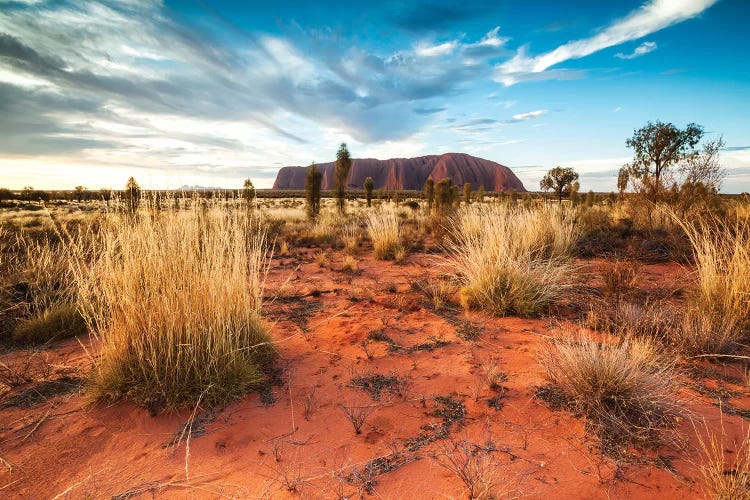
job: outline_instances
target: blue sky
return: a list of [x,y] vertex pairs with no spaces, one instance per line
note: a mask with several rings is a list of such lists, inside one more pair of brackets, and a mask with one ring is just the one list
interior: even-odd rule
[[0,186],[19,188],[121,187],[131,174],[150,188],[178,187],[184,184],[224,187],[238,186],[248,176],[260,187],[270,187],[279,167],[331,161],[340,142],[346,142],[355,157],[391,158],[459,151],[511,166],[529,189],[536,189],[543,172],[558,164],[579,170],[582,190],[614,191],[617,169],[631,157],[624,143],[635,129],[656,118],[683,126],[692,121],[704,125],[709,139],[723,133],[727,147],[721,158],[727,171],[724,192],[750,191],[750,70],[746,62],[750,39],[744,31],[750,18],[750,3],[743,0],[671,0],[547,2],[520,1],[460,2],[440,0],[361,2],[295,2],[110,0],[101,2],[64,0],[0,0]]

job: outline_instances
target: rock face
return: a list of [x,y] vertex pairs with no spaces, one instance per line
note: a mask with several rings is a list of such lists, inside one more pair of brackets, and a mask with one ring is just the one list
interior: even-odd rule
[[[347,183],[348,189],[362,189],[366,177],[372,177],[375,189],[400,190],[422,190],[427,179],[432,178],[436,183],[446,178],[452,179],[453,183],[461,186],[468,182],[474,191],[482,185],[488,191],[507,191],[526,192],[523,184],[509,168],[494,162],[462,153],[448,153],[440,155],[432,155],[408,159],[402,158],[385,160],[369,159],[354,159]],[[280,168],[272,189],[301,190],[305,188],[305,178],[308,167],[292,166]],[[326,190],[335,188],[334,171],[334,162],[316,165],[323,172],[322,189]]]

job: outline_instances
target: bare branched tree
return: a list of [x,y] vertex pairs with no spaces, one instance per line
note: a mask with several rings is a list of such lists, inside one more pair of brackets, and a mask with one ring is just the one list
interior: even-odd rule
[[679,169],[683,180],[683,184],[702,184],[706,187],[715,191],[720,189],[725,172],[721,165],[720,158],[720,153],[725,145],[722,135],[715,139],[705,142],[701,150],[690,156],[680,165]]

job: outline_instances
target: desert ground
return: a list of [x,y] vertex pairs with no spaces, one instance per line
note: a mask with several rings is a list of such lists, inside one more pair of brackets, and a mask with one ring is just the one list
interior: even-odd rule
[[[555,201],[527,198],[477,200],[438,216],[429,212],[424,200],[378,201],[369,209],[362,200],[349,201],[343,217],[325,200],[317,222],[307,222],[303,199],[257,200],[251,209],[180,204],[127,216],[96,202],[7,207],[2,210],[3,327],[0,357],[0,496],[8,498],[634,498],[734,498],[748,495],[750,392],[746,362],[747,295],[736,326],[717,327],[715,316],[700,316],[695,296],[705,283],[707,263],[694,255],[695,249],[712,241],[704,227],[693,234],[668,212],[646,224],[627,210],[628,201],[599,198],[560,208]],[[104,262],[107,250],[82,250],[82,238],[106,242],[107,226],[132,224],[118,236],[150,223],[152,238],[167,238],[156,221],[172,217],[203,218],[201,224],[212,225],[213,213],[235,212],[262,222],[243,226],[266,234],[248,286],[256,287],[258,322],[275,349],[260,378],[239,395],[213,397],[211,382],[174,404],[103,385],[102,367],[118,339],[112,332],[130,325],[179,323],[183,318],[181,301],[149,307],[129,287],[128,276],[151,269],[144,253],[116,284],[122,296],[123,319],[91,298],[102,276],[92,279],[93,262]],[[462,254],[492,220],[509,220],[529,216],[528,225],[557,218],[567,223],[540,246],[526,244],[537,260],[513,271],[531,276],[537,288],[499,308],[460,267],[478,262],[479,254]],[[34,293],[53,295],[70,284],[74,295],[63,298],[80,310],[86,325],[67,336],[38,323]],[[236,275],[217,267],[206,269],[200,284],[180,290],[186,304],[217,304]],[[738,233],[719,238],[743,246],[742,231],[747,229],[748,200],[729,200],[726,214]],[[395,220],[396,238],[384,251],[376,220]],[[723,284],[739,276],[720,262],[713,270]],[[163,268],[166,288],[182,278]],[[504,294],[524,287],[509,278]],[[64,299],[52,297],[44,304],[48,311]],[[524,239],[519,232],[505,234],[513,243]],[[42,274],[65,282],[42,284]],[[700,340],[720,332],[732,338]],[[706,235],[706,240],[692,241],[690,235]]]

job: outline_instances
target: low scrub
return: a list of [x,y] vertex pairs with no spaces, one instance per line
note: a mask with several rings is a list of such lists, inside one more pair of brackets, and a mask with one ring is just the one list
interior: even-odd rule
[[611,345],[598,343],[582,335],[559,342],[543,351],[540,361],[552,386],[563,393],[568,401],[570,409],[586,416],[588,425],[599,437],[606,452],[616,454],[626,446],[658,446],[660,430],[673,428],[676,423],[675,417],[679,414],[679,405],[672,399],[675,393],[673,363],[660,353],[655,342],[645,339],[622,339],[619,343]]
[[576,238],[576,232],[572,220],[566,218],[564,212],[548,207],[533,209],[520,209],[499,205],[476,205],[462,209],[449,223],[450,238],[447,244],[447,264],[461,285],[460,300],[466,309],[480,309],[499,316],[511,314],[533,316],[543,313],[570,285],[574,269],[569,256]]
[[241,396],[262,382],[262,369],[274,353],[260,316],[263,282],[267,262],[265,234],[258,221],[243,211],[224,209],[205,211],[196,209],[186,212],[164,212],[155,217],[141,216],[134,220],[118,219],[103,227],[90,265],[81,265],[77,274],[82,310],[101,346],[101,355],[95,359],[90,387],[95,398],[129,397],[154,412],[199,403],[210,405],[220,404]]

